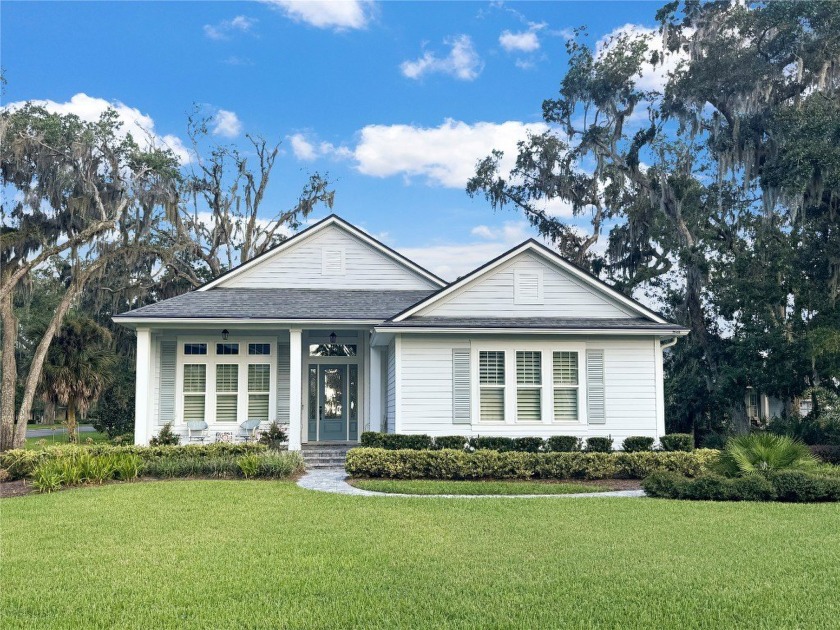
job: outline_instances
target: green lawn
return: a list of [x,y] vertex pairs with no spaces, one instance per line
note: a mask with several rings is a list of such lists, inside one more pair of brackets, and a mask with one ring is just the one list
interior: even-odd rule
[[486,501],[337,496],[303,490],[286,481],[174,481],[101,486],[2,500],[2,562],[0,600],[4,628],[397,628],[555,627],[720,628],[837,628],[840,615],[840,504],[709,503],[647,499],[505,500]]
[[[55,433],[46,437],[36,437],[26,438],[25,445],[25,449],[37,449],[54,446],[69,444],[67,435],[64,433]],[[109,438],[107,434],[98,432],[85,432],[79,434],[79,444],[87,444],[88,437],[96,443],[109,443]]]
[[541,495],[583,493],[607,491],[611,488],[596,485],[575,483],[552,483],[529,481],[453,481],[419,480],[363,479],[351,480],[351,484],[362,489],[387,493],[397,493],[417,495],[453,494],[466,495],[525,495],[530,494]]

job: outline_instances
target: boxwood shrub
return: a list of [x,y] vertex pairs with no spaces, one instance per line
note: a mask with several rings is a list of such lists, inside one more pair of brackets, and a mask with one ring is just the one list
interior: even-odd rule
[[660,444],[662,449],[666,451],[690,451],[694,450],[694,439],[691,434],[679,433],[665,435],[660,437]]
[[540,451],[544,448],[545,441],[543,438],[535,437],[521,437],[517,438],[514,438],[514,446],[513,450],[520,452],[526,452],[535,453]]
[[611,437],[591,437],[586,440],[586,452],[593,452],[608,453],[613,451],[613,442]]
[[550,452],[575,452],[581,450],[582,441],[581,438],[574,436],[552,436],[547,439],[546,446],[546,450]]
[[622,441],[622,450],[626,452],[636,452],[651,451],[655,441],[653,437],[637,436],[629,436]]
[[811,445],[809,447],[813,454],[819,458],[822,462],[840,466],[840,445]]
[[530,479],[604,479],[615,478],[642,479],[657,471],[672,471],[691,477],[707,472],[707,467],[717,456],[717,451],[701,449],[690,453],[639,452],[635,453],[542,452],[536,453],[483,449],[471,452],[449,449],[428,451],[394,450],[370,448],[356,448],[349,450],[345,466],[348,473],[356,477],[375,477],[405,479]]
[[434,438],[434,447],[437,449],[447,449],[464,450],[471,440],[465,436],[439,436]]
[[692,479],[674,472],[656,472],[644,479],[642,486],[648,495],[654,497],[677,499],[723,501],[760,501],[815,502],[840,501],[840,479],[799,471],[778,471],[765,475],[751,474],[740,477],[729,478],[713,474],[704,474]]
[[476,450],[491,450],[501,452],[515,451],[515,443],[513,439],[508,437],[482,436],[478,436],[471,439],[470,446]]

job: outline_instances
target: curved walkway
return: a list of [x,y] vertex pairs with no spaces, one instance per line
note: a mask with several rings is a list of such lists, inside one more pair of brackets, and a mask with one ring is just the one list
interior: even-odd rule
[[375,492],[354,487],[346,482],[347,474],[343,469],[337,468],[308,470],[297,482],[300,487],[312,490],[336,494],[359,496],[424,498],[452,498],[471,499],[494,498],[514,498],[531,499],[554,498],[607,498],[614,497],[637,498],[644,496],[644,490],[631,490],[568,494],[537,495],[420,495]]

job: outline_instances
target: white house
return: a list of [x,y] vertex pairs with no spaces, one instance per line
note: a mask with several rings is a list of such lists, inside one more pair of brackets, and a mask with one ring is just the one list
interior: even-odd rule
[[525,242],[450,284],[334,215],[194,291],[116,316],[114,320],[137,331],[137,356],[135,441],[143,445],[169,421],[183,434],[189,421],[204,421],[209,439],[234,436],[246,418],[286,425],[292,450],[308,443],[357,441],[365,430],[438,435],[548,436],[558,434],[586,437],[611,435],[617,444],[628,435],[664,435],[663,350],[687,332],[576,267],[533,239]]

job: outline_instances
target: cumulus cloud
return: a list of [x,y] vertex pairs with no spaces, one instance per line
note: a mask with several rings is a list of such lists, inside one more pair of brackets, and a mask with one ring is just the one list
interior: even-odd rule
[[328,142],[309,139],[304,133],[297,133],[288,137],[291,144],[293,153],[297,159],[304,161],[312,161],[321,157],[326,157],[338,159],[346,159],[352,157],[352,151],[348,148],[344,146],[337,146]]
[[214,135],[228,138],[236,138],[242,132],[242,124],[235,112],[222,109],[219,109],[213,117],[211,123],[212,127],[210,132]]
[[363,0],[264,0],[265,3],[275,8],[294,21],[302,22],[321,29],[332,29],[338,31],[352,29],[364,29],[370,20],[374,2]]
[[230,20],[223,20],[216,25],[206,24],[202,27],[207,38],[215,40],[229,40],[234,33],[248,33],[257,22],[257,20],[243,15],[239,15]]
[[[107,109],[115,110],[122,125],[121,131],[132,136],[139,144],[171,149],[182,164],[190,162],[193,156],[180,138],[170,134],[161,135],[155,129],[154,120],[148,115],[141,113],[139,109],[130,107],[119,101],[109,101],[105,99],[89,96],[83,93],[77,93],[68,101],[61,103],[50,100],[36,100],[28,101],[53,113],[64,115],[72,114],[87,122],[96,122]],[[6,108],[12,110],[22,107],[27,102],[19,101],[7,104]]]
[[[601,38],[596,45],[596,57],[601,58],[615,47],[617,40],[623,36],[634,38],[642,38],[647,41],[648,51],[645,56],[649,59],[653,52],[658,52],[661,59],[665,51],[663,42],[656,29],[629,23],[615,29],[610,33]],[[656,91],[662,93],[670,75],[675,71],[682,60],[687,59],[687,53],[670,53],[664,56],[664,61],[655,66],[648,61],[641,65],[641,74],[635,78],[636,88],[647,91]]]
[[540,48],[540,42],[536,32],[532,30],[514,33],[506,29],[499,37],[499,44],[508,52],[534,52]]
[[478,77],[484,66],[483,62],[475,49],[471,38],[467,35],[461,35],[448,39],[444,43],[450,47],[449,53],[444,57],[439,57],[435,52],[427,51],[418,59],[405,61],[399,66],[403,75],[411,79],[419,79],[428,74],[440,73],[448,75],[461,80],[471,81]]

